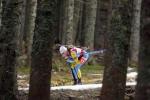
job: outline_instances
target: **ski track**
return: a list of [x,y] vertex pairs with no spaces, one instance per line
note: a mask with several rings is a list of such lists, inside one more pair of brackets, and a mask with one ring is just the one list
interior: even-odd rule
[[[82,90],[95,89],[99,89],[100,88],[101,89],[102,88],[102,84],[84,84],[82,85],[73,85],[63,86],[59,86],[51,87],[51,90],[76,90],[74,91]],[[133,71],[132,73],[132,71],[127,74],[127,79],[131,80],[130,79],[131,77],[132,81],[131,82],[127,82],[126,85],[127,86],[135,86],[136,85],[136,81],[135,80],[137,76],[137,72]],[[27,91],[29,90],[29,83],[26,88],[18,88],[18,90],[22,90]]]
[[[51,90],[73,90],[77,91],[82,90],[95,89],[99,89],[100,88],[101,89],[102,88],[102,84],[85,84],[83,85],[75,85],[65,86],[61,86],[51,87]],[[135,86],[136,84],[136,82],[128,82],[127,81],[126,86]],[[26,88],[18,88],[18,90],[21,90],[28,91],[29,88],[28,87]]]

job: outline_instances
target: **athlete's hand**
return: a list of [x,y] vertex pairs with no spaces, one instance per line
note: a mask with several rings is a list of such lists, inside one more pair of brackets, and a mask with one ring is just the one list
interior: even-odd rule
[[87,59],[83,57],[80,59],[80,63],[82,64],[85,63]]

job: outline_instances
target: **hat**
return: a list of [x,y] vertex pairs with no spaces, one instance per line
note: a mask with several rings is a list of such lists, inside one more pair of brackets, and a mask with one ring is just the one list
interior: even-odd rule
[[60,46],[59,50],[61,54],[67,51],[67,48],[64,46]]

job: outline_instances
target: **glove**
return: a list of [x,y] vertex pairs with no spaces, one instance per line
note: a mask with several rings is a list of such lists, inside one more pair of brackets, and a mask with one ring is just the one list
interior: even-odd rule
[[81,59],[80,57],[80,62],[81,64],[85,63],[87,59],[83,57]]

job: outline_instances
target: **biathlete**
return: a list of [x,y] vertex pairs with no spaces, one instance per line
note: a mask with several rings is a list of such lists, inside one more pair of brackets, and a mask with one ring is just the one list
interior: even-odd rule
[[83,66],[88,59],[89,57],[89,53],[88,53],[84,50],[80,48],[74,47],[68,48],[65,46],[60,46],[59,50],[61,55],[66,59],[67,63],[68,66],[70,67],[74,82],[74,85],[81,84],[82,84],[81,79],[82,74],[81,76],[81,69],[80,71],[81,66]]

